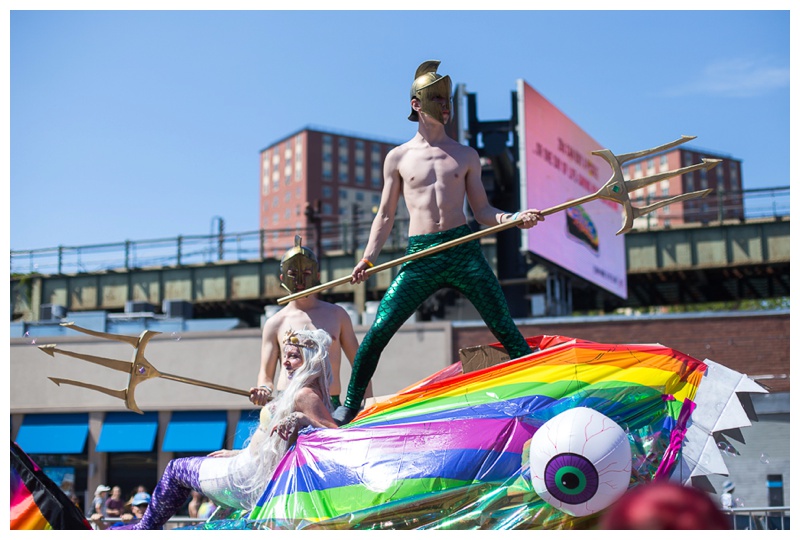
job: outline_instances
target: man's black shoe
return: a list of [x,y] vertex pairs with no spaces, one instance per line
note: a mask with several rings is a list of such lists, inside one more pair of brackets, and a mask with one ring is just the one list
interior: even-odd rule
[[350,423],[354,419],[359,412],[350,408],[346,406],[342,405],[337,408],[333,413],[332,416],[337,425],[340,426]]

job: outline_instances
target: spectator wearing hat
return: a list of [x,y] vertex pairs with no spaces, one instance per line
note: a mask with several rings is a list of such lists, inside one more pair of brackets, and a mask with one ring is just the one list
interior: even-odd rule
[[122,520],[111,524],[103,520],[99,514],[92,515],[92,521],[95,525],[97,529],[103,530],[108,529],[127,529],[129,525],[137,523],[143,516],[151,500],[151,495],[145,492],[137,492],[131,500],[131,513],[123,513],[120,518]]
[[134,518],[137,521],[141,519],[151,500],[151,495],[146,492],[137,492],[132,499],[131,508],[131,514],[126,514],[122,516],[122,521],[128,523],[133,522]]
[[95,489],[94,497],[87,513],[87,517],[96,514],[101,514],[101,516],[105,516],[105,501],[111,489],[108,485],[101,484]]
[[723,493],[720,497],[720,504],[723,509],[729,509],[733,507],[732,495],[735,488],[735,484],[730,480],[726,480],[722,485],[722,489]]

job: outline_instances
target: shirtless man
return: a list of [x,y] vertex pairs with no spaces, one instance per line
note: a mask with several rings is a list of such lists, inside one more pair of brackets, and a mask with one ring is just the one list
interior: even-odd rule
[[[478,223],[489,226],[520,218],[519,227],[527,229],[544,219],[540,211],[532,209],[510,214],[490,205],[481,180],[481,165],[477,151],[450,138],[445,132],[445,125],[451,118],[451,78],[435,73],[440,61],[427,61],[420,65],[411,88],[411,120],[420,123],[415,138],[389,151],[384,164],[384,185],[379,206],[362,259],[353,269],[351,283],[363,282],[392,230],[399,197],[403,195],[410,214],[408,255],[471,233],[463,207],[465,196]],[[453,287],[467,297],[512,358],[530,354],[530,348],[511,318],[506,301],[498,281],[483,255],[478,241],[471,241],[436,254],[406,262],[381,301],[375,320],[357,352],[345,402],[332,415],[339,426],[350,422],[357,414],[363,394],[377,366],[381,353],[392,336],[430,294],[444,287]]]
[[[266,320],[262,333],[261,360],[256,387],[250,389],[250,402],[262,406],[289,385],[286,370],[280,369],[278,380],[274,381],[279,359],[282,355],[281,339],[288,331],[323,329],[331,336],[332,342],[328,351],[328,357],[331,363],[333,378],[329,390],[333,406],[338,408],[341,389],[340,374],[341,356],[343,351],[352,366],[358,346],[351,319],[345,310],[339,306],[321,300],[314,294],[290,302],[277,313]],[[319,284],[319,265],[315,254],[309,249],[301,245],[301,236],[295,236],[295,245],[286,252],[282,258],[280,279],[282,287],[293,294]],[[364,396],[371,397],[371,385]]]

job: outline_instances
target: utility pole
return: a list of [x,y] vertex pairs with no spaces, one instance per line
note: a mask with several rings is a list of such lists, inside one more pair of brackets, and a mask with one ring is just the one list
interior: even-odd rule
[[321,205],[321,200],[316,199],[313,205],[309,203],[306,204],[305,215],[309,223],[314,226],[315,235],[316,255],[321,261],[322,255],[322,228]]

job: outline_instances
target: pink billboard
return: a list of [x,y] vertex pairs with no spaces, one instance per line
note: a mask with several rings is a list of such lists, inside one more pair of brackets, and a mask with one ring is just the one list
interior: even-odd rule
[[[597,192],[612,175],[611,166],[603,159],[590,153],[604,148],[521,78],[517,83],[520,116],[519,127],[521,194],[522,207],[543,210]],[[627,298],[626,257],[624,235],[615,235],[622,223],[622,207],[615,203],[598,199],[548,216],[544,222],[529,230],[523,230],[523,245],[532,253],[622,298]]]

